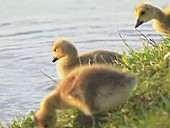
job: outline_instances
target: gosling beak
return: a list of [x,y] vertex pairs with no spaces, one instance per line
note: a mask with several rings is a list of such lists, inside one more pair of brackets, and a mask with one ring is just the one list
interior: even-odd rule
[[144,24],[142,23],[144,22],[139,19],[138,18],[135,26],[135,28],[136,28],[142,24]]
[[54,56],[52,61],[53,63],[59,59],[60,58],[55,57]]

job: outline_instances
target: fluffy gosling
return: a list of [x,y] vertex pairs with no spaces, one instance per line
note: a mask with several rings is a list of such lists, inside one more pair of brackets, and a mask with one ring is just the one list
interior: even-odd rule
[[99,50],[89,52],[79,55],[78,56],[78,52],[76,48],[71,41],[68,40],[63,38],[59,38],[59,39],[55,41],[52,47],[53,57],[54,58],[52,62],[56,62],[54,61],[58,60],[58,65],[57,63],[58,69],[58,74],[61,78],[65,78],[70,72],[72,70],[76,67],[78,66],[87,65],[91,65],[97,63],[103,64],[107,65],[115,63],[115,60],[122,62],[121,59],[122,56],[114,52],[109,51]]
[[60,109],[72,108],[76,108],[82,111],[86,115],[91,116],[92,120],[92,128],[99,128],[98,121],[96,114],[113,108],[124,103],[128,98],[132,90],[136,84],[136,78],[134,75],[127,73],[119,72],[112,69],[114,68],[103,66],[105,65],[93,65],[91,66],[84,66],[76,68],[59,84],[56,87],[49,95],[45,97],[41,103],[40,108],[35,114],[35,121],[38,127],[39,128],[55,128],[56,126],[57,116],[55,110]]
[[138,5],[137,6],[135,10],[135,15],[137,19],[136,25],[135,28],[136,28],[144,23],[149,21],[152,20],[153,20],[154,24],[153,25],[157,32],[161,34],[166,34],[164,35],[170,36],[170,6],[165,10],[163,10],[160,8],[152,4],[147,2],[143,2]]

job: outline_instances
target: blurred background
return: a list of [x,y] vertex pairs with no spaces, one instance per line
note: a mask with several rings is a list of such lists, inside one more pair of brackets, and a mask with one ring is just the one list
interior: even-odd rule
[[[17,115],[21,114],[25,115],[30,111],[36,111],[43,97],[54,87],[55,83],[44,75],[42,74],[41,70],[48,75],[58,81],[60,81],[56,73],[56,64],[52,63],[52,57],[51,48],[53,41],[59,37],[66,37],[74,42],[79,52],[80,53],[96,49],[102,49],[111,50],[120,53],[127,50],[127,49],[119,35],[120,33],[124,39],[125,38],[128,44],[132,47],[138,49],[142,44],[139,38],[143,38],[140,33],[135,30],[134,27],[136,20],[133,12],[135,7],[142,0],[119,0],[118,2],[115,0],[108,0],[106,1],[100,0],[30,0],[26,1],[20,0],[0,0],[0,75],[0,120],[3,122],[7,122]],[[152,21],[138,28],[143,33],[156,41],[160,40],[162,37],[155,32],[152,26]],[[169,4],[168,0],[152,0],[148,1],[164,8]]]

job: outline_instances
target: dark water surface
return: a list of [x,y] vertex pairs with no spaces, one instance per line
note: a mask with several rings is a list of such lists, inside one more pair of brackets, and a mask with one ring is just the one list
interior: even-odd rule
[[[59,37],[66,37],[74,41],[80,53],[96,49],[106,49],[115,51],[121,53],[127,50],[119,35],[120,34],[125,38],[130,46],[137,48],[142,45],[139,40],[140,34],[134,29],[135,19],[133,12],[135,5],[140,1],[134,0],[119,0],[119,2],[112,0],[102,1],[104,0],[46,0],[30,0],[26,1],[18,0],[0,0],[0,75],[0,120],[4,122],[11,120],[15,116],[19,114],[25,115],[30,111],[37,109],[41,100],[54,86],[54,82],[41,73],[40,69],[53,78],[58,80],[58,76],[56,74],[56,66],[52,62],[52,57],[51,48],[53,41]],[[155,40],[161,39],[160,35],[156,34],[150,22],[139,28],[143,33]],[[168,0],[151,0],[156,4],[164,8],[168,4]]]

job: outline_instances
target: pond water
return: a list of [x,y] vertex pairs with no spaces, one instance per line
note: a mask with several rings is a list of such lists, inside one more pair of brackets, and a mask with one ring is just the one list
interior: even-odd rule
[[[21,114],[25,115],[30,111],[35,111],[39,106],[39,104],[42,99],[55,86],[54,82],[42,74],[41,70],[55,80],[59,81],[56,71],[56,64],[52,63],[52,57],[51,48],[53,41],[59,37],[65,37],[74,41],[77,48],[80,53],[96,49],[103,49],[112,50],[121,53],[127,50],[119,35],[120,34],[126,39],[128,44],[134,48],[138,48],[142,45],[139,37],[143,37],[134,29],[135,19],[133,12],[134,8],[140,2],[137,0],[119,0],[119,2],[112,0],[102,1],[104,0],[57,0],[30,0],[26,1],[20,0],[0,0],[0,68],[0,120],[3,122],[8,122],[15,116]],[[140,30],[149,37],[159,41],[162,37],[156,33],[152,27],[151,22],[149,22],[138,29]],[[152,2],[162,7],[166,7],[168,4],[168,0],[149,0]]]

